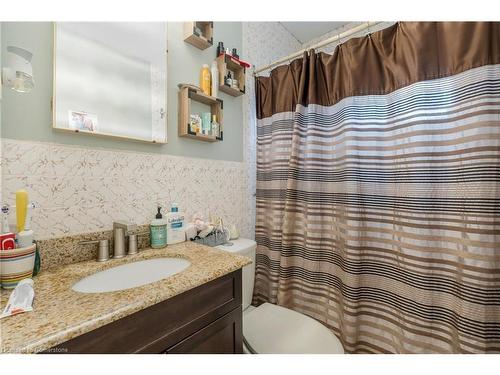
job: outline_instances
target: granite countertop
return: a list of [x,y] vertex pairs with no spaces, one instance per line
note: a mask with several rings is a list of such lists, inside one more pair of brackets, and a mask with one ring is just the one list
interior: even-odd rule
[[[94,261],[88,261],[63,266],[45,271],[33,278],[35,292],[34,311],[0,319],[0,352],[31,353],[42,351],[177,295],[241,268],[252,261],[248,258],[190,242],[186,242],[159,249],[145,249],[134,255],[101,263]],[[122,291],[92,294],[75,292],[71,288],[75,282],[93,273],[126,263],[159,257],[180,257],[190,261],[191,265],[183,271],[167,278],[150,284]],[[0,293],[0,307],[4,309],[11,291],[3,289]]]

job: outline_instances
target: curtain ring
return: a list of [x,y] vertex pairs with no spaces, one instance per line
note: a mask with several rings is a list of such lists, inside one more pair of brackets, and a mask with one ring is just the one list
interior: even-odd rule
[[340,32],[338,35],[337,33],[338,41],[338,48],[340,48],[342,44],[342,40],[340,34],[341,36]]

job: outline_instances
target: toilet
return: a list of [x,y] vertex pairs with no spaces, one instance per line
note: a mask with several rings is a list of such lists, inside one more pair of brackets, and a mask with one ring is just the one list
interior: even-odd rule
[[344,350],[340,341],[328,328],[317,321],[305,315],[289,309],[269,303],[265,303],[257,307],[251,306],[255,273],[255,262],[256,242],[249,239],[240,238],[216,247],[219,249],[251,258],[252,264],[245,266],[242,272],[242,293],[244,353],[271,354],[343,354]]

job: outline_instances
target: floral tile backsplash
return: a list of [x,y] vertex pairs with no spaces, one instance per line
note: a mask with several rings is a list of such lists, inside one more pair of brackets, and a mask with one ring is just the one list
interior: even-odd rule
[[[15,191],[22,188],[28,191],[30,198],[37,206],[33,214],[33,228],[36,240],[81,233],[109,230],[115,220],[127,220],[139,224],[147,224],[154,218],[158,202],[166,212],[173,201],[190,217],[196,212],[209,213],[223,219],[224,223],[237,225],[242,236],[253,236],[249,229],[245,210],[246,196],[246,174],[245,163],[222,161],[207,163],[203,160],[162,154],[153,154],[61,145],[48,143],[2,139],[1,159],[2,181],[2,203],[15,204]],[[11,211],[9,222],[15,223],[15,210]]]

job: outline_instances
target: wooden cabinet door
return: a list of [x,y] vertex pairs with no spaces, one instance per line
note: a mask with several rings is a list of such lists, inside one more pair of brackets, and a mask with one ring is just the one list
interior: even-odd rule
[[165,353],[170,354],[242,354],[242,306],[228,313],[207,326],[166,350]]

